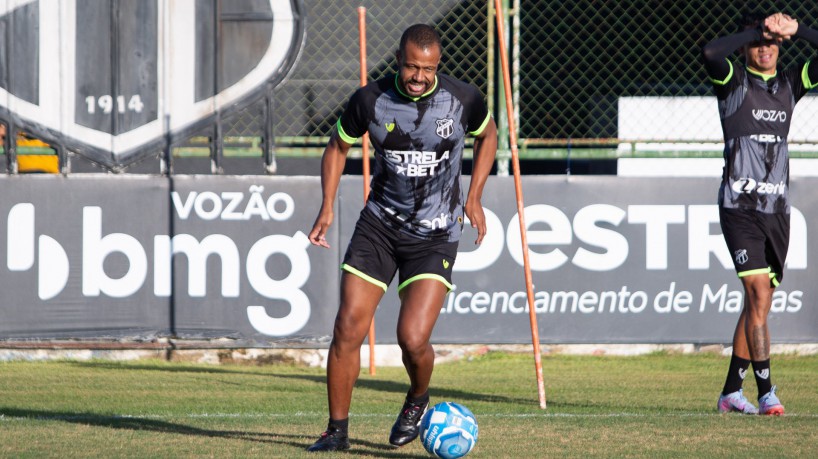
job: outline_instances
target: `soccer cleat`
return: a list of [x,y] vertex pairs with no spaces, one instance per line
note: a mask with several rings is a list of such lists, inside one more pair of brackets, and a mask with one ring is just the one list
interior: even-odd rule
[[413,404],[407,400],[404,404],[398,417],[391,430],[389,438],[389,443],[395,446],[402,446],[411,442],[419,435],[421,419],[428,405],[428,401],[420,404]]
[[718,400],[717,406],[720,413],[734,412],[739,412],[745,414],[758,414],[758,409],[744,397],[743,390],[741,390],[724,395],[721,395]]
[[775,394],[776,386],[772,386],[771,391],[759,398],[759,414],[764,415],[772,415],[779,416],[784,414],[784,408],[777,396]]
[[332,428],[328,428],[314,444],[307,448],[307,452],[339,451],[349,449],[350,445],[347,433],[337,429]]

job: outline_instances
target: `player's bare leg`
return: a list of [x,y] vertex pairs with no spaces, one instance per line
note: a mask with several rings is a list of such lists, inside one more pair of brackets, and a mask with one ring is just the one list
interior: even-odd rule
[[412,441],[418,436],[420,419],[429,402],[428,390],[434,366],[434,350],[429,340],[448,289],[442,282],[432,279],[420,279],[406,286],[401,292],[401,307],[397,327],[397,339],[402,352],[403,362],[410,380],[410,388],[400,414],[391,431],[389,441],[396,446],[401,446]]
[[397,327],[397,339],[402,352],[402,359],[410,379],[410,395],[419,396],[427,392],[434,366],[434,351],[432,346],[429,342],[433,328],[439,316],[444,299],[448,291],[447,287],[440,281],[433,279],[421,279],[406,286],[401,293],[401,307]]
[[327,386],[330,420],[327,430],[317,442],[310,447],[308,451],[331,451],[348,449],[349,445],[347,432],[348,418],[353,388],[360,372],[360,348],[367,334],[377,306],[384,293],[383,289],[357,276],[345,272],[342,276],[341,285],[341,302],[335,321],[332,341],[329,349],[327,365]]
[[744,309],[742,313],[744,321],[744,334],[748,353],[752,361],[769,360],[770,350],[769,332],[767,324],[767,318],[771,308],[772,295],[774,290],[770,285],[768,274],[760,274],[742,278],[745,294]]
[[353,387],[360,372],[360,348],[367,334],[376,309],[384,293],[383,289],[357,276],[345,272],[342,276],[341,287],[341,301],[335,322],[332,341],[329,349],[327,367],[328,398],[331,418],[342,419],[348,417]]
[[758,387],[759,403],[759,414],[780,415],[784,413],[784,408],[775,394],[776,388],[771,384],[770,367],[770,336],[767,321],[771,306],[774,289],[771,285],[767,275],[754,275],[742,278],[745,291],[745,336]]
[[[770,310],[773,289],[770,285],[769,277],[767,273],[743,277],[742,282],[745,290],[743,307],[733,335],[733,350],[725,386],[719,398],[717,405],[719,412],[738,412],[748,414],[756,414],[759,410],[744,396],[741,386],[749,366],[769,368],[769,334],[767,326],[767,316]],[[771,390],[764,385],[770,381],[762,379],[759,390],[764,390],[759,396],[763,395]],[[757,382],[761,376],[756,375]]]
[[717,403],[717,408],[720,413],[736,412],[747,414],[758,414],[758,409],[744,396],[742,388],[743,381],[751,363],[751,358],[747,338],[746,327],[747,317],[752,307],[750,303],[750,297],[745,290],[744,304],[734,331],[732,344],[733,348],[730,364],[726,381]]

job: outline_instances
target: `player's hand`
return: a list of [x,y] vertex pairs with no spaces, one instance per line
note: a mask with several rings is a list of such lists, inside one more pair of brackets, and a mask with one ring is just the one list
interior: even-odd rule
[[798,22],[788,15],[781,13],[777,13],[766,18],[764,22],[764,26],[765,34],[769,33],[771,39],[776,39],[779,43],[785,40],[790,40],[797,31],[798,29]]
[[313,245],[322,246],[320,247],[330,248],[325,236],[333,220],[334,216],[332,209],[323,209],[323,207],[316,219],[312,229],[309,234],[308,239]]
[[482,241],[486,233],[486,221],[483,207],[479,201],[475,203],[467,202],[464,208],[465,213],[472,227],[477,229],[478,235],[475,244],[479,245]]

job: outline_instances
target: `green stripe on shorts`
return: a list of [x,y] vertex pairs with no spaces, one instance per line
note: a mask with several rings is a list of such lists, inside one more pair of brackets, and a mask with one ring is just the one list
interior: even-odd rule
[[356,276],[381,288],[386,292],[388,288],[388,285],[364,273],[353,267],[346,264],[342,264],[341,269],[346,271]]
[[421,274],[411,277],[398,286],[398,292],[411,283],[418,280],[423,279],[432,279],[437,280],[443,283],[447,287],[448,291],[452,291],[455,287],[451,284],[443,277],[439,275],[427,273],[428,274]]

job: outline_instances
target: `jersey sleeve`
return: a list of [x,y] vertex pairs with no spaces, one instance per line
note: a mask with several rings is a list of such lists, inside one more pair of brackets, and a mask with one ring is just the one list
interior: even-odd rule
[[[815,63],[810,60],[803,64],[800,70],[800,74],[798,76],[803,87],[804,92],[808,91],[818,86],[818,63]],[[813,29],[800,23],[795,36],[808,42],[814,47],[818,47],[818,30]]]
[[728,58],[733,52],[745,45],[753,41],[761,39],[761,32],[759,28],[749,29],[742,32],[721,37],[707,43],[702,49],[702,55],[705,69],[710,80],[716,87],[725,85],[731,80],[734,75],[734,67]]
[[476,136],[480,135],[487,125],[490,119],[490,114],[482,95],[476,87],[469,85],[469,90],[467,94],[467,100],[464,101],[467,112],[467,130],[469,134]]
[[368,128],[369,119],[368,118],[364,94],[364,87],[356,91],[350,98],[342,115],[338,120],[336,125],[339,136],[345,142],[349,144],[355,143],[358,138],[362,137]]

